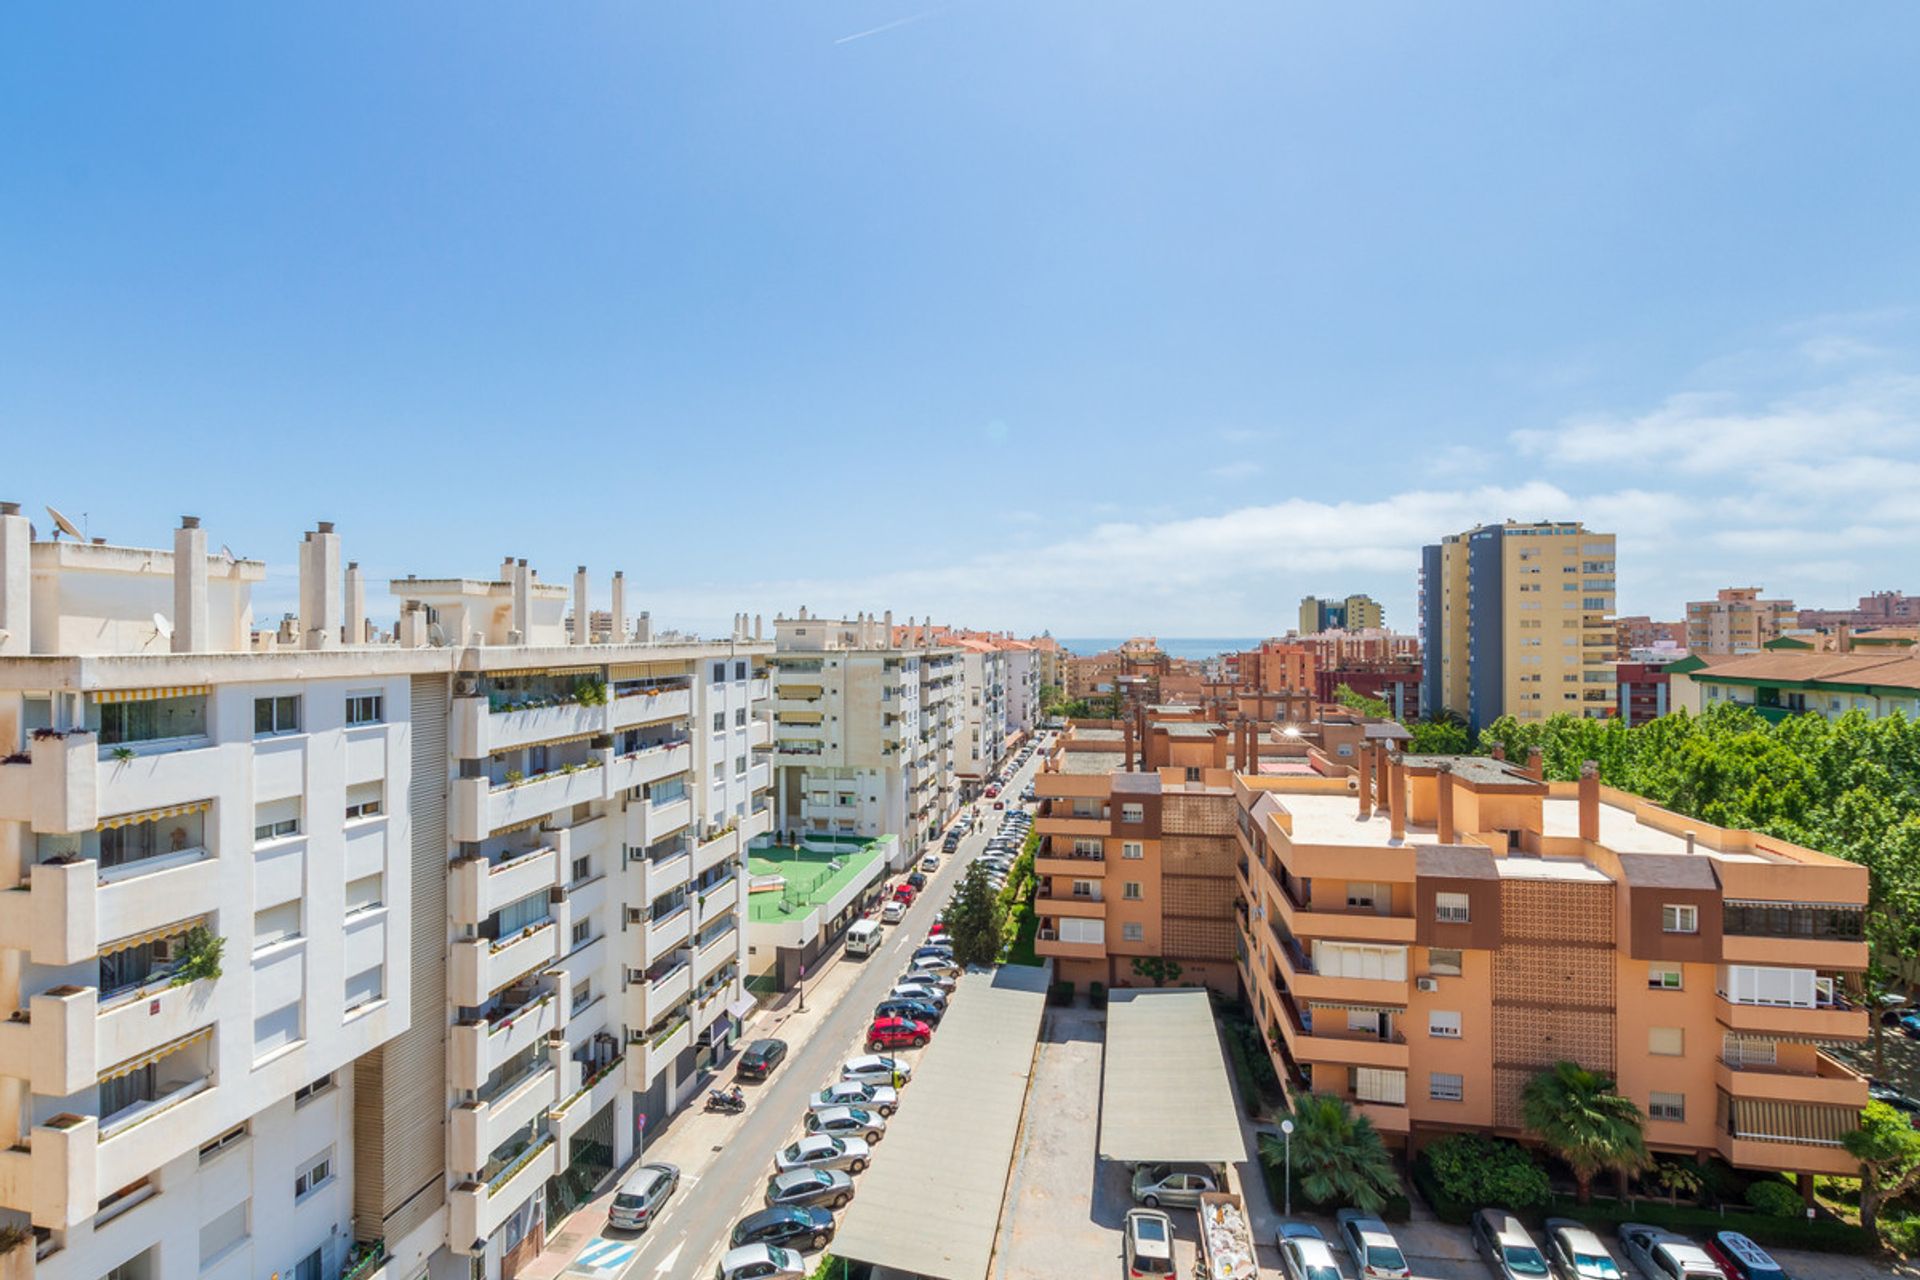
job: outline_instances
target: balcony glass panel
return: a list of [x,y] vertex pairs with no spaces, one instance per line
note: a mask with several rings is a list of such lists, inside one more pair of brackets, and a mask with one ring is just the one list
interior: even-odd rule
[[207,698],[204,694],[134,701],[90,704],[87,714],[88,727],[97,733],[101,746],[131,745],[183,738],[205,737],[207,730]]

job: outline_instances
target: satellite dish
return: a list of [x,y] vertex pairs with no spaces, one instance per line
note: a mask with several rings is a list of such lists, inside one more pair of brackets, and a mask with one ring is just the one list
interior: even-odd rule
[[83,542],[87,540],[84,534],[62,513],[51,505],[47,505],[46,509],[58,528],[55,537],[57,541],[59,532],[63,532],[77,541]]
[[156,611],[152,616],[152,620],[157,633],[162,637],[171,640],[173,633],[173,627],[170,621],[162,614]]
[[228,545],[223,543],[221,547],[221,553],[228,563],[234,563],[239,558],[233,553]]

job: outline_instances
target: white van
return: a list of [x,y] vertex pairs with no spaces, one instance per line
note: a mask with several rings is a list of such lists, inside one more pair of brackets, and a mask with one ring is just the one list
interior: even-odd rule
[[882,930],[879,924],[871,920],[862,919],[850,926],[845,936],[845,953],[850,956],[866,956],[878,948],[882,939]]

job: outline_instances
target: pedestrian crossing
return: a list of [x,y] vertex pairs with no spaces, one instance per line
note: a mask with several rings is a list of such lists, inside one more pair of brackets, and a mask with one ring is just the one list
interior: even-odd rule
[[640,1242],[615,1240],[597,1237],[577,1254],[568,1268],[568,1273],[587,1276],[605,1276],[618,1273],[639,1252]]

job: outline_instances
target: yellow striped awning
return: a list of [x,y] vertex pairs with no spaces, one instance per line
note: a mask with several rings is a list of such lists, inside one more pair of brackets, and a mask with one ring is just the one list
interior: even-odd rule
[[182,935],[197,926],[204,925],[207,918],[203,914],[123,938],[99,944],[99,955],[113,954],[167,938]]
[[551,814],[544,814],[507,826],[491,829],[491,835],[496,836],[522,831],[536,826],[548,820]]
[[157,1047],[106,1069],[99,1074],[98,1083],[105,1083],[157,1062],[168,1056],[212,1037],[213,1029],[212,1025],[176,1038]]
[[155,822],[178,816],[206,811],[211,807],[212,800],[201,800],[192,802],[145,811],[113,816],[102,820],[95,829],[103,831],[151,821]]
[[583,667],[536,667],[505,669],[488,669],[478,673],[485,677],[494,678],[530,676],[585,676],[602,674],[604,668],[597,666]]
[[167,698],[206,695],[209,691],[209,685],[188,685],[184,686],[169,686],[139,689],[101,690],[91,691],[90,696],[95,703],[111,703],[134,702]]
[[823,723],[823,713],[819,712],[791,711],[783,711],[775,713],[775,720],[782,724],[817,725]]

